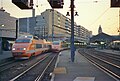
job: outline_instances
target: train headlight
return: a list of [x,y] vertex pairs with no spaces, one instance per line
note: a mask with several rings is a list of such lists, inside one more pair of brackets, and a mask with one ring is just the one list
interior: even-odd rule
[[26,50],[26,48],[23,48],[23,50]]
[[12,50],[15,50],[15,48],[12,48]]

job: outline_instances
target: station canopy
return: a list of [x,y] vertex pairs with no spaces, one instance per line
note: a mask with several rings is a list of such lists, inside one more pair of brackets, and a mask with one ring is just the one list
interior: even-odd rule
[[94,43],[95,42],[111,42],[113,40],[113,36],[111,36],[107,34],[103,33],[98,33],[100,34],[93,36],[94,37],[90,38],[90,42]]

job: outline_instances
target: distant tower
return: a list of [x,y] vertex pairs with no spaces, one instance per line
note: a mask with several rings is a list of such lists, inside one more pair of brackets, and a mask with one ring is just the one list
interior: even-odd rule
[[102,30],[101,25],[99,25],[98,34],[102,33]]

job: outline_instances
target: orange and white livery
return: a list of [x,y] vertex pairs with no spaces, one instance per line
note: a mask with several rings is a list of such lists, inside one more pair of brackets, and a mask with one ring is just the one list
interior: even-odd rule
[[16,40],[14,44],[13,45],[12,50],[12,54],[15,59],[28,59],[32,56],[35,56],[41,54],[43,52],[45,52],[49,50],[51,48],[47,47],[52,44],[51,43],[47,44],[48,43],[44,40],[38,39],[38,38],[31,35],[29,36],[24,36],[20,37],[17,39]]
[[53,41],[52,44],[52,51],[55,52],[60,52],[62,48],[62,45],[61,41]]

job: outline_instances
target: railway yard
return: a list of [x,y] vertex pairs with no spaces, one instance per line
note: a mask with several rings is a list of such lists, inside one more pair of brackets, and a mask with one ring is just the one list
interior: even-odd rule
[[[77,81],[77,79],[75,79],[79,77],[79,81],[81,81],[80,77],[88,77],[85,79],[92,78],[92,80],[87,80],[90,81],[120,81],[120,54],[118,53],[116,54],[104,52],[92,49],[91,49],[80,48],[76,50],[76,54],[75,61],[74,63],[71,62],[70,57],[70,50],[64,50],[59,53],[54,53],[50,52],[38,55],[38,56],[31,57],[30,59],[24,60],[16,60],[12,58],[8,58],[5,60],[0,61],[0,81]],[[54,74],[54,68],[58,68],[59,67],[64,67],[66,71],[62,73],[61,72],[56,74],[55,72]],[[82,74],[81,72],[82,70]]]
[[[120,81],[120,7],[120,0],[70,0],[70,5],[68,0],[38,0],[1,0],[0,7],[0,66],[0,81]],[[63,10],[57,10],[61,8]]]

